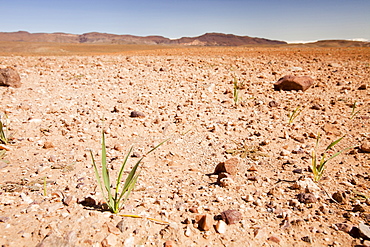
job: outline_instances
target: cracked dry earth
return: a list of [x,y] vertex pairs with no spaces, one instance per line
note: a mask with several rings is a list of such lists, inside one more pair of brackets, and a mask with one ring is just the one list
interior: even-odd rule
[[[108,55],[74,56],[0,56],[0,66],[13,66],[21,76],[22,88],[0,88],[0,113],[8,117],[7,126],[13,137],[5,156],[0,163],[0,246],[369,246],[365,228],[370,225],[369,173],[370,153],[365,152],[370,140],[370,89],[369,72],[370,50],[366,48],[245,48],[182,48]],[[102,209],[103,197],[97,185],[89,151],[91,148],[98,161],[101,150],[101,130],[105,130],[110,172],[113,180],[127,151],[133,144],[135,153],[129,162],[131,166],[146,152],[165,139],[170,138],[165,144],[145,158],[138,183],[120,214],[114,215]],[[311,152],[315,145],[317,132],[322,134],[317,153],[321,154],[331,142],[346,135],[331,151],[329,155],[348,147],[354,147],[329,161],[320,184],[314,183],[311,168]],[[281,77],[288,74],[314,77],[314,85],[306,91],[274,91],[273,84]],[[223,162],[230,165],[233,171],[222,175],[214,174],[216,166]],[[233,91],[234,78],[241,83],[238,103],[234,104]],[[304,110],[289,124],[289,114],[300,106]],[[138,118],[131,115],[134,110],[145,115]],[[138,215],[144,218],[125,217],[121,214]],[[352,114],[354,102],[358,113]],[[225,217],[227,209],[234,213]]]

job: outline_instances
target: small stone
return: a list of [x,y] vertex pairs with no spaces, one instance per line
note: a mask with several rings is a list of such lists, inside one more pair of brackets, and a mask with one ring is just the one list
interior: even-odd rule
[[101,243],[102,247],[112,247],[119,246],[121,244],[118,239],[114,234],[110,233],[107,237],[103,239]]
[[251,175],[247,175],[247,180],[252,181],[258,181],[258,177],[256,176]]
[[360,149],[361,151],[366,153],[370,153],[370,141],[366,141],[361,144]]
[[238,171],[239,159],[237,158],[231,158],[223,162],[219,163],[216,167],[214,172],[215,174],[219,174],[223,172],[227,173],[231,175],[235,175]]
[[250,167],[247,171],[252,172],[258,171],[257,170],[257,169],[254,165]]
[[83,199],[85,200],[78,202],[84,206],[91,207],[93,207],[97,205],[97,203],[95,199],[89,196],[85,198]]
[[133,111],[130,113],[130,117],[135,118],[145,118],[145,114],[141,112],[137,111]]
[[190,237],[192,232],[191,231],[190,227],[188,225],[185,230],[184,234],[186,237]]
[[277,236],[273,235],[269,237],[268,236],[268,240],[279,244],[281,241],[281,239]]
[[335,225],[338,230],[341,231],[348,233],[351,231],[352,228],[353,227],[348,224],[344,223],[336,223]]
[[367,85],[365,84],[363,84],[359,86],[358,90],[366,90],[367,89]]
[[258,228],[254,229],[254,237],[257,239],[266,239],[267,237],[267,232],[266,228]]
[[119,228],[112,223],[110,222],[106,222],[105,224],[107,227],[108,228],[108,232],[109,232],[113,234],[117,235],[121,234],[121,232]]
[[121,221],[117,223],[116,227],[123,233],[126,229],[127,229],[129,228],[125,227],[124,220],[121,220]]
[[5,217],[1,216],[0,219],[0,221],[1,223],[5,223],[11,219],[9,217]]
[[242,220],[242,214],[237,210],[227,210],[221,213],[222,220],[223,219],[228,225],[232,224],[235,224]]
[[226,232],[226,226],[227,226],[225,222],[226,221],[220,220],[216,223],[216,224],[215,228],[218,233],[223,234]]
[[351,210],[354,212],[365,212],[365,208],[361,205],[354,205],[353,209]]
[[175,246],[173,242],[174,241],[168,240],[164,243],[164,247],[174,247]]
[[313,79],[311,77],[307,76],[298,76],[288,75],[279,79],[274,85],[274,89],[277,90],[291,91],[292,90],[300,90],[305,91],[310,87],[311,87],[313,83]]
[[32,197],[27,196],[25,193],[21,193],[20,196],[25,203],[29,204],[33,202],[34,201],[30,198]]
[[250,202],[254,201],[254,199],[252,195],[249,194],[245,196],[240,197],[245,201],[248,202]]
[[194,213],[199,213],[198,208],[196,207],[191,207],[190,209],[189,207],[189,212]]
[[302,174],[303,173],[303,169],[299,168],[294,169],[292,172],[298,174]]
[[212,216],[207,214],[206,215],[202,215],[198,223],[198,228],[203,231],[208,231],[212,228],[213,224],[213,220],[214,221]]
[[270,101],[269,104],[270,107],[278,107],[279,105],[280,104],[275,101]]
[[312,243],[312,241],[310,237],[309,236],[305,236],[301,238],[301,240],[308,243]]
[[44,149],[47,149],[54,148],[54,146],[52,142],[48,141],[46,141],[43,146]]
[[311,193],[301,193],[297,195],[297,198],[299,202],[307,204],[309,203],[313,203],[317,202],[317,198]]
[[75,201],[75,198],[72,196],[67,196],[63,198],[63,204],[67,206],[68,206],[72,205]]
[[21,80],[19,75],[17,71],[12,68],[7,68],[3,69],[0,69],[0,86],[12,87],[17,88],[21,87]]
[[344,203],[346,200],[346,196],[345,192],[341,191],[336,191],[338,192],[333,193],[332,197],[336,202],[340,203]]
[[234,180],[230,177],[225,177],[227,178],[223,178],[219,181],[219,185],[222,187],[231,187],[235,184]]

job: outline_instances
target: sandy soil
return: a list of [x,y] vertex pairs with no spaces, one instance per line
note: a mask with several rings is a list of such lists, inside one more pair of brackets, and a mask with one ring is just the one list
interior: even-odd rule
[[[294,246],[358,246],[370,244],[357,234],[360,222],[370,225],[369,173],[370,155],[359,148],[370,141],[370,64],[370,48],[244,48],[202,48],[128,52],[124,54],[91,56],[0,56],[0,66],[14,66],[21,76],[23,85],[19,88],[0,87],[0,113],[8,116],[8,127],[13,136],[7,155],[0,163],[0,246]],[[105,129],[110,171],[114,179],[126,153],[133,144],[136,157],[140,156],[161,141],[170,138],[163,146],[145,158],[138,183],[119,215],[114,215],[100,207],[104,202],[94,175],[89,149],[100,159],[101,143],[101,130]],[[332,141],[346,135],[328,154],[353,146],[355,147],[329,161],[320,185],[312,182],[311,155],[317,133],[323,134],[318,149],[319,155]],[[273,83],[287,74],[312,76],[315,80],[314,86],[304,92],[273,91]],[[231,158],[238,158],[233,164],[238,172],[217,184],[215,166]],[[220,213],[230,209],[240,211],[242,218],[222,229]],[[239,93],[239,102],[235,104],[233,96],[233,78],[243,84]],[[304,109],[290,125],[288,115],[299,106]],[[203,215],[207,215],[207,231],[200,229],[203,223],[197,221]],[[132,110],[146,114],[143,118],[129,117]],[[123,218],[120,214],[140,215],[144,218]],[[352,107],[355,102],[359,112],[351,118]],[[131,156],[130,166],[139,159]],[[161,224],[148,218],[169,222]],[[334,195],[339,203],[329,198]],[[214,226],[221,224],[221,231]]]

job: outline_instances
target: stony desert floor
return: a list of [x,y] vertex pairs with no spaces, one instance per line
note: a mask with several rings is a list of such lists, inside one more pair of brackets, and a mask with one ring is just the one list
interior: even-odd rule
[[[236,48],[186,48],[138,51],[107,55],[29,56],[0,56],[0,67],[13,66],[23,79],[21,88],[0,87],[0,112],[12,137],[5,156],[0,162],[0,246],[239,246],[370,246],[366,229],[370,224],[370,153],[365,151],[370,141],[370,48],[266,48],[240,47]],[[106,133],[107,156],[111,179],[115,179],[126,154],[132,145],[135,149],[124,176],[140,157],[163,140],[169,140],[142,160],[140,178],[120,214],[113,214],[104,209],[104,199],[96,180],[89,149],[100,165],[102,130]],[[332,141],[345,136],[340,142],[327,152],[327,159],[338,151],[353,147],[327,162],[325,173],[319,183],[314,183],[311,167],[312,155],[318,132],[322,137],[316,150],[319,156]],[[314,78],[314,85],[306,91],[274,91],[273,83],[285,75],[306,75]],[[215,174],[215,166],[226,161],[236,170],[235,174]],[[239,83],[238,102],[234,101],[234,79]],[[304,110],[289,124],[289,116],[296,109]],[[234,219],[224,218],[226,210],[235,210]],[[131,115],[133,111],[141,112],[141,118]],[[122,215],[139,215],[140,219]]]

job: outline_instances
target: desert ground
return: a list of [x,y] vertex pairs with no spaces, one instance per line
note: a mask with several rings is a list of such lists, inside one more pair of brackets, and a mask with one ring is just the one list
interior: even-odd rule
[[[0,67],[15,67],[21,78],[22,86],[18,88],[0,87],[0,113],[10,136],[5,157],[0,162],[0,246],[7,246],[209,246],[370,246],[368,231],[370,223],[370,154],[367,150],[370,140],[370,48],[244,47],[175,47],[99,50],[89,53],[87,48],[73,51],[68,50],[68,46],[43,50],[41,45],[26,52],[18,47],[1,53]],[[123,180],[132,166],[150,149],[165,140],[164,144],[143,159],[140,176],[134,189],[119,214],[113,214],[106,210],[104,198],[96,180],[89,149],[100,167],[102,130],[106,138],[108,166],[113,182],[129,149],[133,146],[133,152],[126,167]],[[345,137],[327,152],[326,159],[337,152],[347,148],[344,152],[327,162],[324,174],[318,183],[313,182],[312,155],[318,133],[322,135],[316,150],[318,160],[329,144],[343,136]],[[315,83],[306,91],[274,91],[274,83],[284,75],[311,76]],[[233,171],[216,175],[215,169],[222,161],[231,164]],[[288,118],[295,110],[303,110],[293,119]],[[133,111],[141,113],[139,118],[132,115]],[[228,218],[225,212],[235,212]]]

